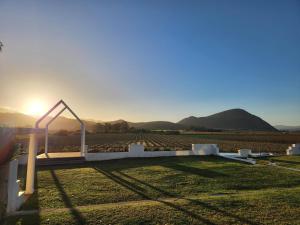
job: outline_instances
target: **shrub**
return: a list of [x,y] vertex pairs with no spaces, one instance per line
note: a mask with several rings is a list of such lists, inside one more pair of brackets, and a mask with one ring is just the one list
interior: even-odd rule
[[70,132],[66,130],[60,130],[56,132],[55,135],[64,136],[68,136]]

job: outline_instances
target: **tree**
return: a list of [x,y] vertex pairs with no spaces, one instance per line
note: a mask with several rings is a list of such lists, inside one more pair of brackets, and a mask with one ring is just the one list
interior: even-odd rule
[[0,40],[0,51],[2,51],[3,46],[4,46],[2,42]]
[[105,129],[104,125],[100,123],[96,123],[96,125],[94,127],[94,132],[97,133],[103,133]]
[[125,121],[124,121],[120,123],[120,132],[128,132],[129,128],[129,126],[127,122]]
[[105,123],[104,126],[104,132],[107,133],[111,131],[111,124],[109,123]]

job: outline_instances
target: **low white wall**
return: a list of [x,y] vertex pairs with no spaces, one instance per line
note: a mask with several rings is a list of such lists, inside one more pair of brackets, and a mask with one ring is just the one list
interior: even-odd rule
[[21,165],[27,165],[28,158],[28,154],[25,154],[21,155],[18,159],[18,164]]
[[251,149],[240,149],[239,148],[238,153],[241,157],[247,158],[250,154],[251,156],[252,150]]
[[247,163],[254,164],[252,165],[256,164],[256,160],[255,160],[251,158],[243,159],[245,158],[240,158],[240,154],[236,154],[238,155],[236,157],[235,153],[221,153],[218,155],[224,158],[232,160],[239,161]]
[[294,144],[291,146],[286,150],[288,156],[289,155],[300,155],[300,144]]
[[100,161],[105,160],[118,159],[134,157],[158,157],[179,156],[200,155],[217,155],[219,152],[217,145],[213,144],[197,144],[193,145],[193,150],[179,151],[144,151],[144,146],[140,144],[130,144],[129,146],[129,150],[128,152],[124,152],[94,153],[87,153],[84,158],[88,161]]
[[128,158],[129,156],[129,152],[111,152],[107,153],[103,152],[104,153],[86,153],[85,156],[85,160],[88,161],[99,161],[106,160],[117,159]]
[[7,213],[15,212],[21,205],[24,201],[24,192],[20,192],[19,183],[20,182],[17,178],[18,166],[18,160],[14,160],[9,162],[8,184],[7,192],[8,190],[7,197]]
[[192,144],[192,151],[193,151],[195,155],[217,155],[219,153],[219,149],[216,144]]

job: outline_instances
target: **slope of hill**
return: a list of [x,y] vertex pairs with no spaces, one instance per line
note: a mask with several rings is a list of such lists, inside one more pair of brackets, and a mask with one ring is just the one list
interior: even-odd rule
[[232,109],[218,113],[205,117],[189,117],[182,120],[177,123],[189,127],[193,126],[194,127],[203,127],[215,129],[232,130],[242,130],[265,131],[275,131],[277,130],[265,121],[258,117],[249,113],[242,109]]
[[[192,127],[197,128],[217,129],[228,130],[242,130],[265,131],[276,131],[276,129],[266,122],[260,118],[247,112],[247,111],[240,109],[232,109],[205,117],[194,117],[194,116],[186,118],[176,123],[166,121],[162,121],[142,122],[136,123],[128,122],[129,126],[139,129],[156,130],[177,130],[188,129]],[[33,127],[36,120],[36,118],[24,114],[12,112],[0,112],[0,125],[20,127]],[[58,117],[51,125],[50,129],[55,130],[79,130],[80,126],[78,122],[74,119],[63,117]],[[94,130],[96,122],[93,121],[83,120],[86,125],[86,129],[90,131]],[[113,124],[127,121],[121,120],[107,122]]]
[[[0,126],[19,127],[34,127],[34,125],[37,119],[33,117],[20,113],[0,112]],[[80,128],[80,124],[74,119],[63,117],[58,117],[49,128],[49,129],[54,130],[79,130]],[[91,121],[82,121],[85,123],[87,131],[88,130],[92,130],[94,127],[95,123]],[[42,123],[41,126],[42,127],[44,126],[46,122],[50,120],[50,117],[46,119],[44,123]]]
[[0,125],[4,126],[17,127],[32,127],[34,124],[36,119],[35,118],[24,114],[18,113],[4,112],[0,112]]

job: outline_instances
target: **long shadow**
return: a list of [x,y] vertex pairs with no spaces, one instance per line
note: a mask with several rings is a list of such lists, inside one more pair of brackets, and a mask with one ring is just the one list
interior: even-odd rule
[[[200,205],[209,209],[223,214],[229,217],[231,217],[240,221],[244,223],[252,224],[254,225],[259,224],[245,218],[235,215],[226,211],[222,210],[219,208],[211,205],[207,203],[192,199],[181,197],[178,198],[183,199],[184,199],[193,203],[197,205]],[[166,192],[166,191],[147,183],[136,178],[126,174],[120,171],[117,171],[119,174],[132,180],[155,190],[169,197],[179,197],[171,193]]]
[[[28,222],[28,220],[24,220],[24,223],[21,224],[32,224],[32,220],[34,220],[36,224],[40,224],[41,223],[40,212],[39,196],[38,181],[38,171],[39,170],[35,169],[35,188],[34,186],[35,190],[35,193],[33,193],[37,196],[34,196],[35,200],[35,204],[37,209],[38,209],[38,213],[34,214],[30,219]],[[32,197],[32,196],[33,195],[29,196]]]
[[86,222],[85,218],[82,215],[77,209],[73,207],[72,203],[69,198],[66,192],[62,186],[56,174],[55,175],[55,171],[51,169],[50,172],[54,181],[54,182],[56,186],[59,191],[62,198],[67,209],[68,208],[69,208],[71,213],[73,217],[76,221],[77,224],[85,224]]
[[[116,168],[120,169],[126,169],[137,168],[143,166],[147,166],[160,165],[162,166],[186,162],[186,161],[193,162],[203,162],[203,161],[207,162],[222,163],[230,161],[230,160],[222,158],[215,156],[205,156],[201,157],[197,156],[184,156],[180,157],[175,156],[171,157],[155,157],[150,159],[148,158],[134,158],[118,159],[114,159],[101,162],[101,166],[107,169],[110,168],[113,170]],[[74,169],[74,165],[60,165],[52,166],[40,165],[38,167],[40,171],[52,169]],[[98,167],[100,162],[84,162],[86,163],[76,165],[76,168]]]
[[218,172],[207,169],[202,169],[193,167],[189,167],[181,164],[168,164],[163,166],[179,171],[186,173],[193,174],[193,175],[197,175],[208,178],[214,178],[227,176],[228,175]]
[[209,204],[195,199],[183,198],[181,198],[187,200],[196,205],[200,205],[201,206],[217,212],[221,213],[226,216],[229,217],[233,218],[240,221],[240,222],[252,225],[258,225],[262,223],[258,223],[236,215],[228,212],[217,207],[213,206]]
[[216,224],[200,216],[199,215],[184,208],[169,202],[158,199],[155,199],[150,196],[149,196],[143,192],[134,188],[138,185],[134,185],[126,180],[118,176],[117,176],[110,172],[96,167],[94,167],[94,169],[103,174],[112,180],[124,187],[130,190],[144,198],[144,199],[156,201],[166,205],[170,207],[180,211],[203,223],[211,225],[212,225]]
[[270,161],[275,162],[279,162],[291,164],[300,165],[300,162],[292,161],[285,160],[279,159],[270,159]]
[[171,193],[168,192],[164,190],[147,183],[136,178],[126,174],[120,171],[118,171],[116,172],[123,176],[128,178],[143,185],[147,186],[155,190],[156,191],[161,193],[165,195],[165,196],[172,197],[179,197],[178,195]]

